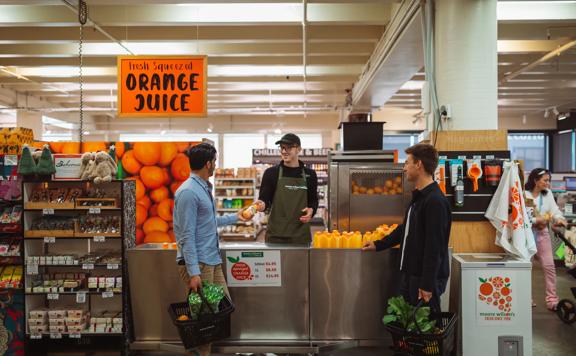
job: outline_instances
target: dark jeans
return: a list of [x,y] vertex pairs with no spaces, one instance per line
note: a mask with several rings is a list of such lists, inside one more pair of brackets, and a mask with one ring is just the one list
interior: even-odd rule
[[[401,273],[400,289],[400,293],[407,301],[413,305],[416,305],[418,301],[418,293],[421,277],[409,276],[404,273]],[[448,279],[440,279],[436,281],[435,286],[432,292],[432,297],[428,303],[430,307],[432,312],[441,312],[440,301],[440,297],[445,291]]]

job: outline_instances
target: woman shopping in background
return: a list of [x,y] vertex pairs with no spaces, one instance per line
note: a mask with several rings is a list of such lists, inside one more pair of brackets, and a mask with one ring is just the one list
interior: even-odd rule
[[527,206],[533,206],[532,223],[532,229],[536,240],[537,252],[536,257],[540,262],[545,275],[546,293],[546,305],[549,310],[555,311],[558,301],[558,297],[556,293],[556,274],[549,228],[549,223],[566,226],[566,221],[556,203],[552,194],[549,190],[551,175],[548,170],[542,168],[538,168],[531,171],[525,186]]

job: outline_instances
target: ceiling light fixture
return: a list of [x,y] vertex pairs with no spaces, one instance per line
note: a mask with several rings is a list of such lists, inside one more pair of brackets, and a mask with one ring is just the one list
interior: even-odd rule
[[560,114],[557,108],[558,107],[554,107],[553,106],[552,111],[556,117],[557,116]]
[[550,113],[548,108],[546,108],[544,112],[544,118],[548,118]]
[[166,134],[166,130],[162,130],[160,133],[160,135],[165,135]]
[[570,117],[570,113],[560,113],[557,118],[560,122],[560,120],[564,120]]
[[283,132],[281,130],[277,128],[277,129],[274,130],[274,133],[278,135],[279,135]]
[[525,125],[527,121],[527,117],[526,114],[523,114],[522,119],[522,124],[523,124]]

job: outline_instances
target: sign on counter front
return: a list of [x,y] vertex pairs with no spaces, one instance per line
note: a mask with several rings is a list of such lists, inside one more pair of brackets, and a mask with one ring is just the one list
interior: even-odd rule
[[207,56],[119,56],[117,60],[118,76],[118,116],[123,117],[178,116],[207,116],[207,102],[206,98],[207,86]]
[[227,285],[231,287],[281,287],[282,283],[281,264],[281,260],[280,251],[240,251],[230,250],[226,252]]
[[516,272],[481,272],[477,272],[476,287],[477,291],[476,304],[476,323],[480,326],[502,326],[515,324],[518,310],[517,303],[518,299],[516,294],[517,284]]

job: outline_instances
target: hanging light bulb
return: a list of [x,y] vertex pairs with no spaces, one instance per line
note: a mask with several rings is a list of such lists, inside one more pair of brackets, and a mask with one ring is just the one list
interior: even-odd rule
[[558,116],[559,115],[559,111],[558,111],[557,107],[553,107],[552,112],[553,112],[555,116]]
[[546,108],[544,114],[544,118],[548,118],[549,116],[549,110],[550,109]]
[[522,119],[522,124],[523,124],[525,125],[527,121],[527,117],[526,114],[523,114]]

